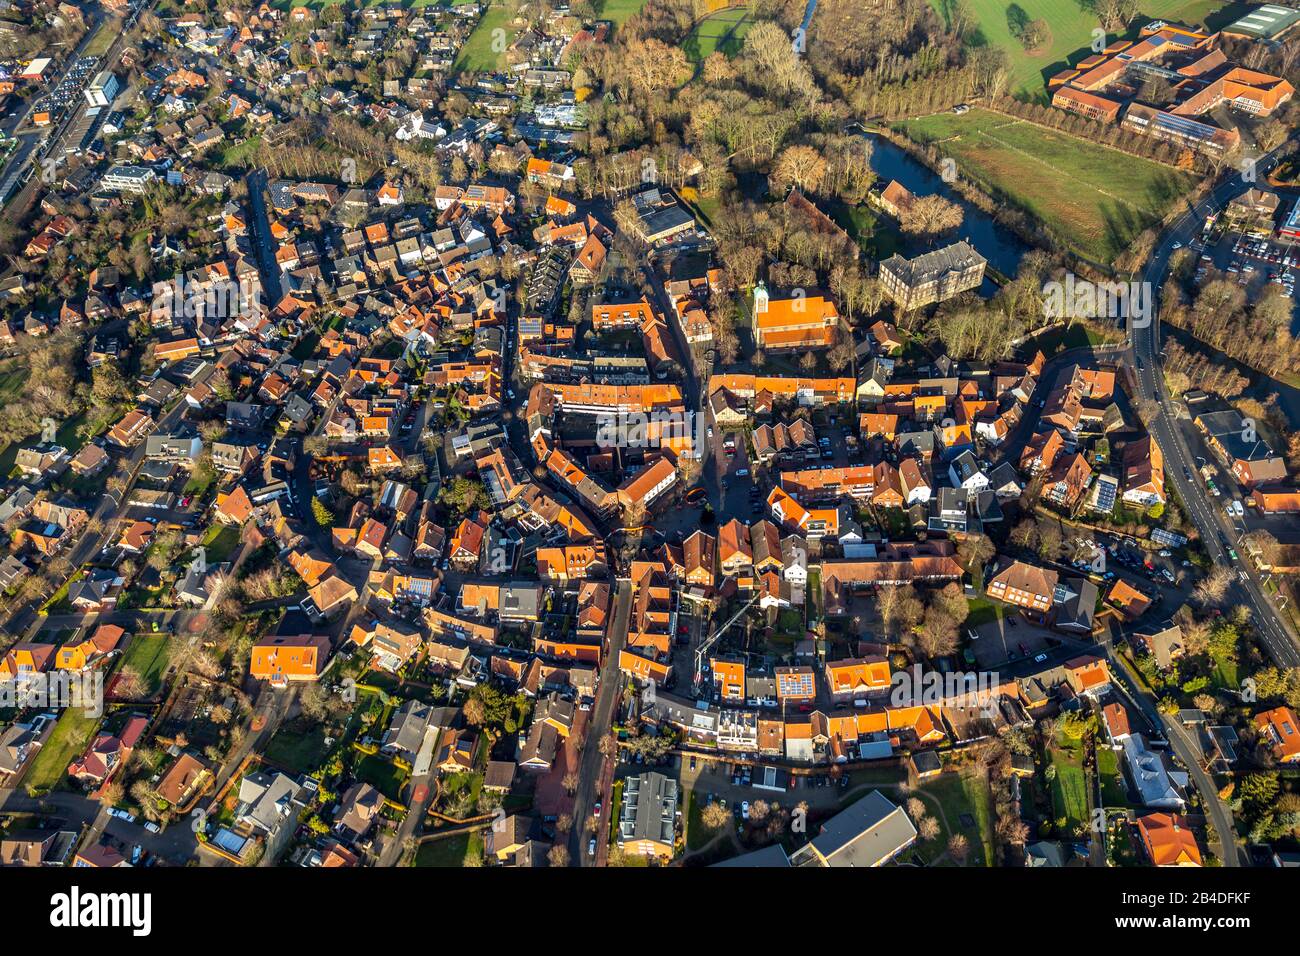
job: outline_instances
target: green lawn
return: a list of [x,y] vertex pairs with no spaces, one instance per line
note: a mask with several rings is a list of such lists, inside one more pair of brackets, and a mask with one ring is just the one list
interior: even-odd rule
[[517,36],[517,31],[509,22],[509,12],[502,3],[492,3],[484,13],[479,22],[460,50],[453,66],[453,71],[492,72],[505,66],[505,53]]
[[735,56],[742,48],[744,36],[755,22],[747,8],[731,8],[716,13],[698,22],[682,44],[682,48],[692,62],[699,63],[718,50],[729,56]]
[[975,109],[964,115],[937,114],[900,123],[902,131],[916,142],[940,144],[941,151],[956,160],[958,173],[997,196],[1005,197],[1039,220],[1063,242],[1091,260],[1109,264],[1144,229],[1158,221],[1178,198],[1192,188],[1192,176],[1073,136],[985,110]]
[[1215,687],[1237,691],[1241,686],[1238,662],[1232,660],[1225,656],[1213,657],[1214,666],[1211,676]]
[[24,779],[24,785],[29,793],[43,793],[53,789],[65,781],[68,766],[73,759],[83,752],[93,735],[99,723],[99,718],[86,716],[80,708],[69,708],[64,711],[50,736],[35,757]]
[[[945,772],[919,788],[921,792],[932,796],[939,801],[948,825],[948,835],[960,832],[966,837],[970,850],[966,866],[994,866],[996,857],[993,839],[993,814],[990,789],[986,781],[976,773]],[[962,822],[963,813],[973,819],[975,826],[965,826]]]
[[107,19],[92,40],[88,43],[82,52],[86,56],[102,56],[106,53],[121,30],[121,21],[115,18]]
[[400,802],[402,789],[407,781],[407,773],[396,766],[391,760],[379,754],[371,754],[358,762],[355,771],[357,779],[371,784],[391,800]]
[[597,18],[611,21],[616,29],[644,7],[646,0],[596,0]]
[[328,751],[325,742],[324,728],[319,724],[305,718],[298,718],[283,725],[270,740],[264,752],[265,760],[291,773],[310,773],[316,771],[324,761]]
[[228,560],[238,547],[239,541],[239,528],[220,524],[214,524],[207,531],[202,539],[202,543],[206,550],[206,558],[209,563],[218,563]]
[[215,164],[218,168],[226,170],[244,168],[252,161],[261,145],[263,139],[259,136],[253,136],[240,143],[233,143],[222,148],[215,159]]
[[968,598],[968,615],[964,624],[969,628],[974,628],[1000,619],[1005,616],[1005,606],[983,597]]
[[882,260],[902,251],[903,243],[900,231],[868,205],[849,206],[843,203],[832,203],[828,212],[838,225],[873,259]]
[[456,868],[461,867],[472,842],[482,852],[483,839],[480,831],[465,831],[421,844],[416,854],[415,867],[426,867]]
[[1055,326],[1025,340],[1019,348],[1020,354],[1032,357],[1035,352],[1042,351],[1049,358],[1058,352],[1075,348],[1089,347],[1104,344],[1113,344],[1123,337],[1117,332],[1106,333],[1077,321],[1067,326]]
[[1098,773],[1101,783],[1103,804],[1107,807],[1123,807],[1127,805],[1126,789],[1122,781],[1117,752],[1099,741],[1096,748]]
[[[725,830],[709,830],[705,825],[702,818],[702,814],[704,807],[704,800],[697,797],[696,791],[690,790],[688,797],[688,810],[686,830],[685,834],[687,849],[692,851],[700,849]],[[617,828],[611,827],[611,837],[615,834]]]
[[140,676],[147,695],[153,695],[160,688],[170,655],[169,637],[146,635],[132,636],[121,666],[131,666]]
[[[476,805],[482,788],[484,774],[476,772],[460,772],[451,774],[442,780],[440,791],[440,804],[443,809],[449,806],[452,799],[467,790],[471,794],[474,805]],[[472,810],[471,815],[478,811]]]
[[[0,407],[15,400],[22,390],[29,375],[29,368],[18,358],[0,361]],[[12,442],[0,449],[0,475],[7,475],[13,470],[17,452],[23,442]]]
[[1087,806],[1086,783],[1082,762],[1082,747],[1080,741],[1062,740],[1049,750],[1050,761],[1056,768],[1056,777],[1050,783],[1054,812],[1057,818],[1065,817],[1067,830],[1073,831],[1075,827],[1086,824],[1087,818]]
[[[1091,53],[1092,31],[1100,25],[1096,17],[1075,0],[1016,0],[1030,20],[1041,19],[1047,23],[1051,37],[1038,50],[1027,51],[1011,33],[1007,14],[1010,4],[1005,0],[967,0],[964,6],[977,26],[968,42],[977,46],[991,45],[1004,49],[1008,55],[1012,76],[1009,86],[1011,93],[1026,91],[1044,97],[1047,78]],[[1224,5],[1220,0],[1142,0],[1139,6],[1141,14],[1134,20],[1135,28],[1156,18],[1196,25]],[[953,0],[931,0],[931,4],[946,23],[949,19],[948,12],[954,5]],[[1221,25],[1226,19],[1216,16],[1215,25]]]

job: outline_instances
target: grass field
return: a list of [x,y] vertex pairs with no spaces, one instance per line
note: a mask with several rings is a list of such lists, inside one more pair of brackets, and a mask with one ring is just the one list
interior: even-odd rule
[[616,29],[624,23],[645,5],[647,0],[598,0],[595,5],[598,19],[611,21]]
[[215,524],[208,529],[202,540],[202,544],[206,551],[206,561],[219,563],[228,560],[237,549],[239,542],[239,529],[231,526]]
[[123,659],[123,666],[130,666],[139,674],[147,695],[152,695],[158,691],[168,664],[170,655],[169,637],[160,636],[135,635],[131,640]]
[[268,762],[291,773],[312,773],[318,769],[328,753],[325,743],[325,732],[321,725],[301,717],[284,724],[273,736],[265,749],[264,756]]
[[405,771],[398,767],[390,760],[379,754],[370,754],[359,761],[355,769],[356,779],[372,784],[386,797],[394,801],[400,801],[408,775]]
[[1097,770],[1102,786],[1102,799],[1105,807],[1127,807],[1126,791],[1120,769],[1117,752],[1100,742],[1096,748],[1097,758]]
[[1074,323],[1068,326],[1056,326],[1045,330],[1026,339],[1019,347],[1020,354],[1032,357],[1035,352],[1042,351],[1049,358],[1062,350],[1117,343],[1123,336],[1117,332],[1093,328],[1079,323]]
[[[996,857],[993,841],[993,815],[990,790],[986,781],[976,774],[968,772],[946,772],[918,788],[923,793],[935,797],[940,803],[949,833],[940,836],[946,842],[947,837],[956,833],[962,833],[968,841],[969,851],[966,866],[995,866]],[[964,825],[963,814],[973,820],[974,826]]]
[[977,108],[964,115],[936,114],[899,124],[907,136],[919,142],[936,144],[956,161],[959,174],[998,195],[1005,196],[1045,224],[1058,237],[1088,259],[1107,264],[1122,252],[1139,232],[1160,219],[1178,197],[1189,191],[1193,177],[1155,163],[1062,133]]
[[65,781],[69,763],[84,750],[99,723],[99,718],[86,716],[80,708],[69,708],[64,711],[50,736],[35,757],[23,781],[25,788],[31,793],[44,793],[57,787]]
[[1087,823],[1087,805],[1086,784],[1081,752],[1082,746],[1080,742],[1061,739],[1050,750],[1051,764],[1056,767],[1056,777],[1050,783],[1054,812],[1058,818],[1065,817],[1067,829],[1073,831],[1076,827]]
[[82,52],[83,56],[103,56],[108,50],[120,32],[121,20],[114,18],[105,22],[98,32],[86,46]]
[[693,63],[701,62],[714,52],[719,50],[728,56],[733,56],[741,50],[744,36],[754,23],[749,10],[744,8],[734,8],[721,11],[702,20],[695,26],[682,44],[682,49]]
[[482,853],[483,839],[481,831],[464,831],[426,842],[420,845],[416,855],[415,867],[456,868],[461,867],[469,849],[473,845]]
[[[1049,38],[1039,49],[1028,52],[1012,34],[1008,21],[1009,0],[966,0],[965,7],[978,25],[969,41],[974,46],[992,45],[1004,49],[1008,55],[1012,76],[1009,88],[1012,93],[1024,91],[1046,100],[1046,79],[1089,54],[1093,31],[1099,24],[1095,15],[1085,10],[1077,0],[1017,0],[1017,5],[1032,19],[1041,19],[1048,24]],[[1142,0],[1139,6],[1140,14],[1134,21],[1137,27],[1156,18],[1196,25],[1226,6],[1221,0]],[[946,24],[955,0],[931,0],[932,5]],[[1214,26],[1221,26],[1230,19],[1226,10],[1212,18]]]
[[509,22],[509,15],[505,6],[499,3],[490,5],[458,53],[452,70],[457,71],[491,72],[502,68],[505,64],[505,53],[517,37],[517,31]]

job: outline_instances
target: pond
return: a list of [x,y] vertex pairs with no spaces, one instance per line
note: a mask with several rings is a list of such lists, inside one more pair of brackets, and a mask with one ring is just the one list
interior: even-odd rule
[[[967,241],[988,260],[990,267],[1010,278],[1016,274],[1021,259],[1032,247],[1006,228],[995,222],[992,217],[957,194],[934,172],[887,139],[870,135],[865,137],[872,146],[870,165],[881,181],[881,187],[894,179],[918,197],[937,193],[959,205],[965,216],[956,237]],[[910,257],[928,250],[924,242],[909,240],[902,254]],[[987,297],[997,288],[987,278],[981,291]]]

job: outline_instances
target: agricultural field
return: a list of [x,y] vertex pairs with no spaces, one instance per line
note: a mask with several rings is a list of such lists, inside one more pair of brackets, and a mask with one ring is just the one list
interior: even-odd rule
[[[1093,30],[1099,26],[1097,17],[1076,0],[1019,0],[1015,4],[1002,0],[966,0],[964,7],[976,24],[969,39],[971,45],[999,47],[1007,52],[1011,68],[1010,93],[1026,92],[1046,101],[1046,79],[1088,54]],[[1159,18],[1198,26],[1211,17],[1212,24],[1220,26],[1239,14],[1248,5],[1238,4],[1226,9],[1221,0],[1142,0],[1136,26]],[[1027,20],[1041,20],[1047,25],[1048,37],[1035,49],[1027,51],[1012,32],[1012,8],[1017,8]],[[958,0],[931,0],[931,4],[945,23],[949,23]]]
[[1060,132],[985,110],[974,109],[964,115],[936,114],[899,124],[904,133],[917,142],[936,145],[956,161],[958,174],[1023,208],[1084,257],[1100,263],[1110,263],[1144,229],[1161,219],[1174,202],[1191,188],[1193,176]]
[[700,63],[714,52],[719,50],[728,56],[733,56],[740,51],[745,35],[755,22],[749,10],[744,8],[732,8],[712,15],[698,22],[684,42],[682,48],[692,63]]

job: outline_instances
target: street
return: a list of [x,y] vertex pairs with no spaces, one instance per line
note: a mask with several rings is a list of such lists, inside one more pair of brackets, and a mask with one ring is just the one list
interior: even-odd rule
[[599,685],[585,744],[581,756],[578,787],[574,796],[573,825],[569,835],[570,864],[576,866],[595,865],[585,853],[586,836],[582,826],[592,810],[598,795],[609,813],[608,791],[597,794],[597,782],[608,784],[608,775],[602,775],[603,756],[598,743],[610,728],[619,699],[622,681],[618,665],[618,657],[626,639],[631,610],[632,588],[630,581],[620,580],[617,585],[614,613],[608,633],[608,646],[601,669]]
[[[1200,532],[1204,546],[1215,564],[1231,568],[1237,573],[1232,591],[1242,605],[1250,608],[1252,624],[1266,653],[1280,666],[1300,667],[1300,640],[1264,593],[1258,575],[1249,562],[1228,554],[1240,532],[1225,522],[1202,482],[1196,479],[1197,458],[1189,449],[1179,424],[1179,407],[1166,391],[1160,366],[1159,314],[1144,325],[1133,323],[1130,328],[1138,398],[1154,401],[1160,410],[1148,427],[1167,457],[1166,481],[1172,484]],[[1176,247],[1188,244],[1198,233],[1204,217],[1223,208],[1231,198],[1250,185],[1240,174],[1227,178],[1164,232],[1141,277],[1153,291],[1153,300],[1168,270],[1169,260]],[[1260,158],[1254,166],[1255,179],[1266,177],[1278,161],[1272,152]],[[1185,478],[1185,472],[1194,475],[1190,481]]]

